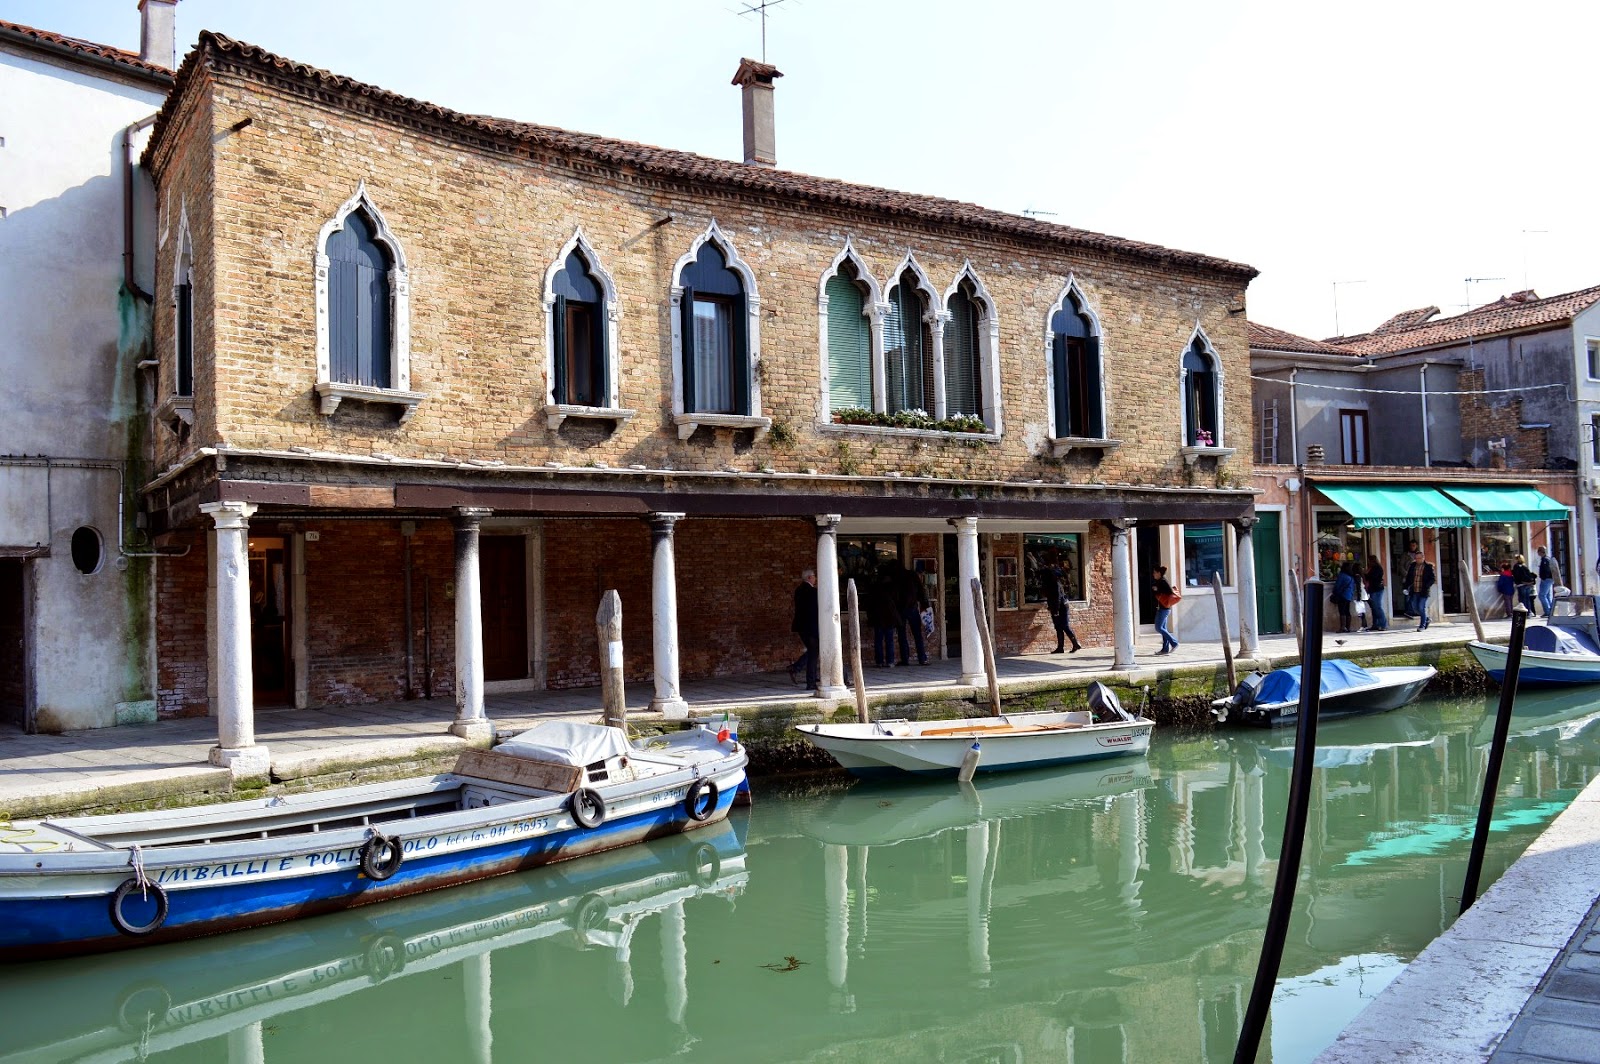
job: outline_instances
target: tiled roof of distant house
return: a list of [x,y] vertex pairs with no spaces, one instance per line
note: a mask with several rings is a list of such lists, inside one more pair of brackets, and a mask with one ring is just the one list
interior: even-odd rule
[[68,58],[75,58],[93,65],[121,67],[130,73],[158,80],[168,87],[173,83],[173,73],[159,66],[146,62],[136,53],[6,21],[0,19],[0,40],[27,45]]
[[1346,349],[1270,327],[1251,321],[1248,325],[1249,344],[1252,351],[1265,350],[1298,353],[1333,354],[1354,357],[1355,353]]
[[1442,312],[1438,306],[1429,306],[1400,312],[1375,328],[1373,333],[1384,333],[1418,326],[1437,317]]
[[1532,290],[1518,292],[1453,317],[1429,319],[1407,327],[1391,327],[1401,314],[1370,334],[1331,338],[1328,343],[1351,354],[1378,355],[1445,345],[1527,330],[1568,320],[1600,300],[1600,286],[1540,299]]
[[411,114],[470,134],[473,141],[482,144],[484,133],[533,148],[581,158],[647,176],[785,198],[903,218],[1018,236],[1097,252],[1119,254],[1173,265],[1249,278],[1257,275],[1255,268],[1224,259],[1086,231],[951,200],[866,186],[522,122],[463,113],[413,99],[275,55],[260,48],[211,31],[202,31],[197,48],[185,59],[178,73],[178,86],[163,109],[149,151],[156,152],[175,106],[198,64],[233,63],[269,74],[275,79],[297,79],[309,88],[355,94],[367,105]]

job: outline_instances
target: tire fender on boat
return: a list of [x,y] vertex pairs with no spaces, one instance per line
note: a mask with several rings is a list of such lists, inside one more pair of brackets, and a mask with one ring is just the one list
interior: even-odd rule
[[696,886],[704,887],[712,885],[720,878],[721,868],[721,858],[716,848],[711,842],[702,842],[691,851],[687,868],[689,880]]
[[402,844],[398,838],[374,832],[362,845],[360,851],[360,869],[366,877],[375,881],[383,881],[393,876],[400,868],[404,859]]
[[588,829],[595,829],[605,821],[607,810],[605,800],[599,793],[589,788],[581,788],[574,792],[569,802],[569,810],[579,826]]
[[[167,894],[160,885],[147,880],[142,885],[138,877],[131,877],[122,883],[113,893],[110,904],[111,920],[118,931],[131,937],[140,937],[153,933],[162,926],[169,912],[169,902]],[[124,913],[124,905],[135,892],[139,893],[142,901],[146,894],[154,896],[156,911],[152,918],[143,924],[135,924]]]
[[718,806],[719,790],[714,780],[702,776],[693,781],[688,789],[684,803],[685,812],[692,821],[701,822],[707,821]]

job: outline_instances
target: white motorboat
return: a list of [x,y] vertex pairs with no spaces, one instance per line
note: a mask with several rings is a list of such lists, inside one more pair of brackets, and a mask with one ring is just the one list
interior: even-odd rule
[[[902,774],[955,775],[974,752],[977,773],[1073,763],[1146,753],[1155,721],[1125,712],[1109,689],[1098,683],[1091,688],[1091,710],[1017,713],[964,719],[919,721],[888,719],[865,723],[811,724],[796,726],[803,736],[853,774],[865,777]],[[1111,719],[1097,723],[1096,713]]]
[[[1416,700],[1438,671],[1432,666],[1407,666],[1366,669],[1346,659],[1325,659],[1322,663],[1318,720],[1385,712],[1405,706]],[[1232,695],[1212,701],[1213,713],[1220,723],[1236,712],[1245,724],[1269,727],[1298,720],[1301,682],[1300,665],[1265,673],[1254,673],[1244,679]]]
[[[1596,596],[1568,594],[1556,600],[1554,614],[1542,625],[1528,625],[1518,673],[1518,687],[1555,687],[1600,683],[1600,633],[1596,627]],[[1474,657],[1496,683],[1504,682],[1509,647],[1474,640],[1466,645]]]

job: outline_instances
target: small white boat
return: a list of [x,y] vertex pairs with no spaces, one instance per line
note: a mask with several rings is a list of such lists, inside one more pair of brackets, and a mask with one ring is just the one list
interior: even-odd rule
[[330,790],[175,810],[9,822],[0,831],[0,962],[90,952],[190,938],[359,906],[556,862],[693,829],[723,820],[745,780],[746,752],[736,741],[701,727],[633,743],[617,728],[552,720],[519,735],[492,751],[465,752],[452,773]]
[[1112,720],[1097,724],[1094,711],[1032,712],[950,720],[917,721],[897,719],[864,723],[808,724],[795,728],[812,744],[830,754],[845,769],[860,777],[904,774],[955,775],[975,750],[977,773],[1064,764],[1146,753],[1154,721],[1127,713],[1103,684],[1091,687],[1091,704]]
[[[1407,666],[1366,669],[1346,659],[1325,659],[1322,663],[1318,720],[1392,711],[1415,701],[1438,671],[1432,666]],[[1220,723],[1236,712],[1245,724],[1268,727],[1298,720],[1301,680],[1300,665],[1264,673],[1253,673],[1242,681],[1233,694],[1212,701],[1213,714]]]
[[[1542,625],[1528,625],[1525,629],[1525,641],[1518,673],[1518,687],[1553,687],[1600,683],[1600,632],[1596,631],[1595,595],[1566,595],[1556,601],[1556,613]],[[1468,643],[1468,650],[1496,683],[1503,683],[1509,651],[1506,646],[1474,641]]]

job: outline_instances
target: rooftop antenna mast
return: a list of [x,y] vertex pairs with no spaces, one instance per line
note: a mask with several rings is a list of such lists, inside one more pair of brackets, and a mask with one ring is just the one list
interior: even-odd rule
[[1338,299],[1338,286],[1345,285],[1367,283],[1365,279],[1354,280],[1332,281],[1334,321],[1334,336],[1341,336],[1339,320]]
[[762,63],[767,63],[766,36],[768,13],[769,9],[774,8],[788,1],[786,0],[757,0],[757,3],[746,3],[742,5],[744,10],[736,13],[743,17],[748,17],[753,14],[759,16],[761,23],[761,59]]
[[1504,277],[1469,277],[1464,279],[1466,295],[1466,303],[1463,305],[1465,310],[1472,310],[1471,293],[1471,288],[1472,284],[1494,281],[1503,281]]

